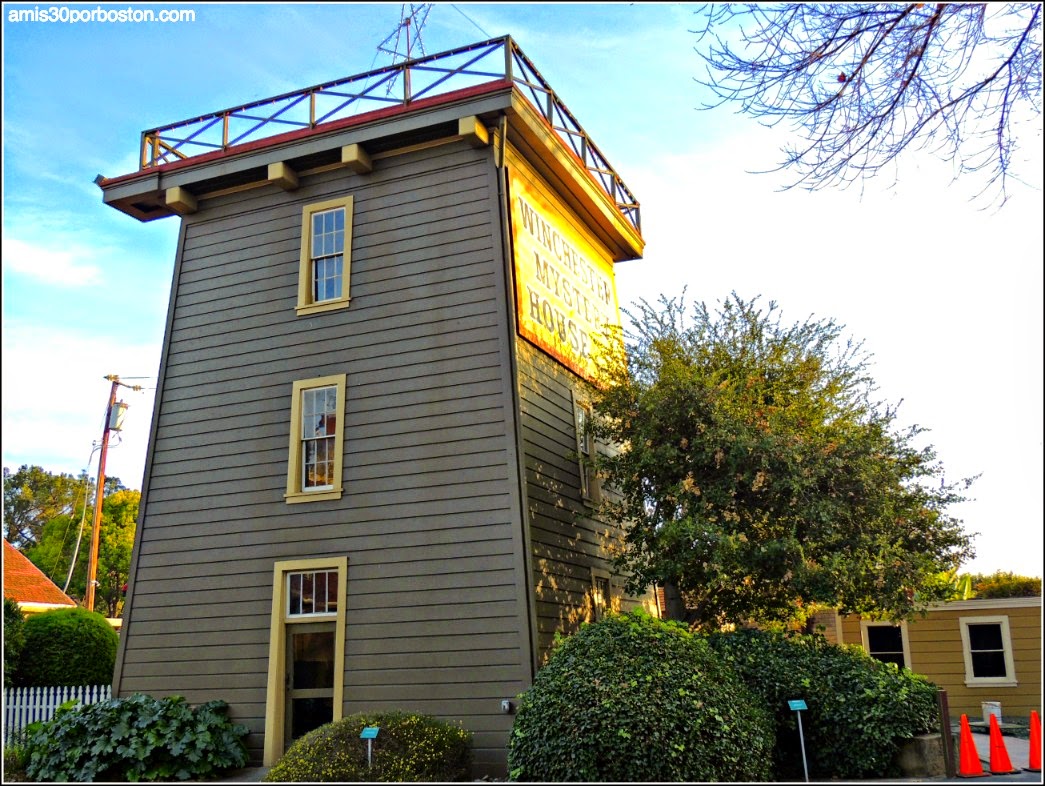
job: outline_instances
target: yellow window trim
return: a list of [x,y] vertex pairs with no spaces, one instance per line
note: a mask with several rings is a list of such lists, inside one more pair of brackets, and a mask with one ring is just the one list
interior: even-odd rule
[[[344,442],[344,428],[346,385],[346,374],[339,374],[293,382],[288,467],[285,501],[289,504],[340,499],[342,495],[342,477]],[[301,486],[302,457],[301,434],[301,406],[302,394],[305,390],[336,385],[337,393],[337,424],[335,436],[334,476],[332,488],[313,491],[304,491]]]
[[302,571],[338,570],[338,598],[336,615],[307,618],[299,621],[308,622],[335,621],[335,671],[332,720],[341,720],[344,700],[344,668],[348,557],[335,557],[281,561],[275,562],[273,570],[273,589],[270,625],[268,670],[266,694],[265,733],[263,751],[263,766],[272,767],[283,753],[285,706],[285,676],[286,625],[293,622],[286,616],[286,577],[292,573]]
[[[304,206],[302,212],[302,223],[298,291],[296,311],[299,316],[307,315],[345,308],[350,304],[350,283],[353,209],[354,198],[350,195]],[[312,236],[312,214],[339,207],[345,208],[342,296],[337,299],[315,303],[312,299],[312,262],[311,258]]]

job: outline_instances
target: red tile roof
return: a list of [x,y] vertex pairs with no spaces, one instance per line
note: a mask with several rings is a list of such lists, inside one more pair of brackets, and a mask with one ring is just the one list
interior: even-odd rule
[[12,598],[21,605],[28,604],[42,604],[60,606],[76,606],[75,602],[61,590],[41,571],[32,562],[5,540],[3,559],[3,596]]

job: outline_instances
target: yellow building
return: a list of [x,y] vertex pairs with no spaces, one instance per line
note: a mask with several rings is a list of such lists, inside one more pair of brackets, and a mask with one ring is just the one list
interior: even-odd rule
[[971,720],[983,718],[983,702],[998,702],[1004,719],[1026,718],[1032,710],[1042,712],[1042,598],[1038,596],[1025,598],[975,599],[938,604],[931,607],[925,617],[898,624],[866,620],[854,615],[827,614],[820,618],[829,640],[839,643],[860,645],[872,656],[910,668],[946,690],[951,716],[968,715]]

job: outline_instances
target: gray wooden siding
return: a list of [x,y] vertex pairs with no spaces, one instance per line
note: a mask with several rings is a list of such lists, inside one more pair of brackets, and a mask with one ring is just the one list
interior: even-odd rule
[[[384,708],[414,709],[460,720],[475,733],[476,773],[502,771],[511,716],[501,714],[499,703],[525,689],[522,664],[530,659],[513,555],[519,534],[512,428],[507,333],[494,173],[489,151],[454,144],[380,160],[370,175],[330,172],[304,178],[301,189],[290,194],[268,187],[207,201],[186,220],[158,411],[117,691],[184,695],[191,703],[220,697],[230,703],[235,720],[249,725],[252,758],[259,761],[264,725],[272,571],[274,561],[348,554],[345,712]],[[335,501],[288,505],[284,502],[292,382],[337,373],[347,373],[343,498]],[[355,195],[350,308],[303,317],[295,316],[302,205],[348,193]]]
[[538,656],[542,664],[548,657],[556,631],[570,633],[589,617],[592,568],[610,572],[613,596],[620,599],[622,609],[627,610],[641,604],[643,599],[624,596],[622,592],[623,577],[614,576],[606,545],[620,536],[620,529],[592,519],[590,508],[581,500],[578,462],[571,456],[576,454],[576,431],[571,390],[582,388],[579,378],[521,337],[517,341],[519,391],[526,471],[526,494],[533,559],[533,582],[537,612]]

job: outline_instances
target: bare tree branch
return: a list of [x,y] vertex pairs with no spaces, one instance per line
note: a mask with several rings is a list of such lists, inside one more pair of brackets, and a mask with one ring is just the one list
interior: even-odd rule
[[1021,180],[1013,165],[1021,125],[1041,120],[1041,5],[1036,3],[924,4],[863,3],[785,4],[713,4],[700,7],[697,51],[707,64],[707,78],[699,81],[717,97],[706,109],[732,102],[770,126],[786,120],[794,125],[805,142],[784,150],[785,159],[777,170],[790,169],[798,175],[789,188],[845,187],[878,174],[908,149],[925,149],[956,166],[956,178],[977,172],[986,179],[976,198],[991,196],[1002,205],[1008,198],[1010,180]]

